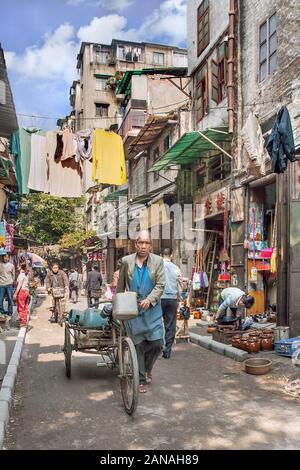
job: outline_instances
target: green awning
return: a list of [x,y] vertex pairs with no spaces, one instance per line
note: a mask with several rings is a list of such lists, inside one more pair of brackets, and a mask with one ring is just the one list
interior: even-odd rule
[[104,202],[113,201],[118,200],[118,198],[123,196],[127,196],[128,192],[128,188],[116,191],[113,192],[104,197]]
[[151,200],[152,198],[158,194],[162,193],[169,188],[175,183],[171,182],[170,183],[166,185],[155,189],[146,194],[139,196],[138,196],[131,201],[131,204],[142,204],[146,202]]
[[220,127],[218,128],[212,128],[201,131],[188,132],[181,137],[148,172],[157,172],[165,168],[176,165],[189,165],[194,163],[201,157],[203,153],[214,150],[219,150],[232,159],[231,155],[222,148],[222,143],[231,141],[231,134],[228,133],[228,127]]
[[156,67],[154,68],[147,68],[140,70],[129,70],[124,73],[122,80],[117,90],[117,94],[126,94],[130,91],[131,83],[131,77],[134,75],[152,75],[156,74],[165,75],[169,75],[175,77],[183,77],[187,76],[187,67]]
[[106,79],[104,78],[108,79],[114,76],[110,74],[100,74],[96,73],[93,75],[97,78],[102,78]]

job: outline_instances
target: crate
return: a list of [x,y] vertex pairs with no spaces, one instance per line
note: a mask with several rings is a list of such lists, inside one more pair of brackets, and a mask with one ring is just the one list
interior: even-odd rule
[[286,339],[284,340],[275,341],[274,345],[275,351],[277,354],[288,357],[292,357],[293,353],[299,348],[300,348],[300,338],[298,335],[298,337]]

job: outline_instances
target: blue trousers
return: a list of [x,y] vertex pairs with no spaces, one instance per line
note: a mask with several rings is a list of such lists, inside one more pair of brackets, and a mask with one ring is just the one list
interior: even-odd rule
[[7,297],[8,303],[8,312],[7,312],[9,316],[12,316],[13,312],[13,284],[5,286],[0,286],[0,313],[5,313],[4,311],[3,304],[4,298]]

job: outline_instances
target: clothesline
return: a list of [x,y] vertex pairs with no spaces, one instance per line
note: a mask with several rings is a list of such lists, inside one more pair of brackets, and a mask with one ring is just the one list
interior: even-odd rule
[[[281,104],[283,100],[269,100],[265,101],[257,101],[254,103],[244,104],[243,107],[255,107],[256,105],[273,104]],[[46,119],[57,120],[62,118],[60,117],[47,116],[33,115],[34,114],[15,113],[19,116],[40,119]],[[103,120],[117,119],[119,116],[95,116],[91,117],[81,117],[76,120],[98,120],[105,119]],[[151,108],[154,109],[161,109],[176,105],[177,104],[182,104],[187,102],[186,100],[168,105],[161,107]],[[209,106],[208,108],[209,110],[222,109],[228,109],[228,106]],[[160,113],[150,113],[153,115],[157,115]]]

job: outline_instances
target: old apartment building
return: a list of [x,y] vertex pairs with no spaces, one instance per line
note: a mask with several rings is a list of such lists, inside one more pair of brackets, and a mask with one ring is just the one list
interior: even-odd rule
[[[299,77],[300,61],[299,2],[284,0],[266,0],[262,2],[250,1],[234,2],[234,15],[236,44],[235,79],[235,122],[233,138],[233,173],[235,180],[232,190],[232,272],[237,275],[239,285],[244,286],[255,296],[255,312],[267,311],[269,305],[277,304],[277,320],[279,325],[289,325],[293,336],[300,333],[299,298],[300,268],[300,255],[298,247],[300,242],[300,234],[298,222],[300,211],[300,166],[296,163],[289,163],[287,171],[282,174],[273,174],[270,156],[264,147],[267,142],[278,113],[284,105],[289,112],[297,152],[299,156],[300,136],[300,82]],[[277,248],[277,275],[270,272],[268,259],[264,259],[261,250],[265,247]],[[254,283],[251,274],[253,266],[257,269],[257,278]],[[251,239],[254,233],[255,241]]]
[[77,67],[79,79],[73,83],[70,89],[70,101],[75,119],[75,131],[89,127],[108,129],[112,124],[119,124],[121,119],[119,116],[120,100],[116,92],[118,85],[123,74],[128,70],[140,70],[144,68],[153,68],[187,66],[187,55],[186,50],[175,47],[159,44],[131,42],[113,39],[110,45],[82,42],[77,59]]

